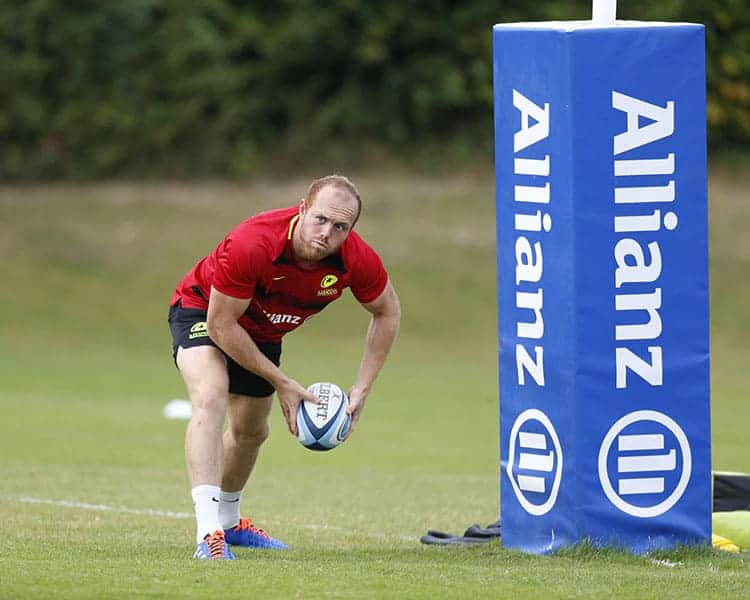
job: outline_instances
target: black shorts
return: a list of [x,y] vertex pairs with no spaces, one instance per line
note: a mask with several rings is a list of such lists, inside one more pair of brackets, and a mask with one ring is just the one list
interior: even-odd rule
[[[204,310],[182,308],[179,302],[170,307],[168,320],[173,342],[173,358],[176,364],[177,351],[179,347],[188,348],[207,345],[217,347],[207,334],[206,327],[206,318],[207,314]],[[273,394],[275,390],[272,384],[265,379],[245,369],[224,353],[226,359],[230,393],[256,397],[264,397]],[[261,352],[277,366],[280,366],[282,343],[269,343],[255,342]]]

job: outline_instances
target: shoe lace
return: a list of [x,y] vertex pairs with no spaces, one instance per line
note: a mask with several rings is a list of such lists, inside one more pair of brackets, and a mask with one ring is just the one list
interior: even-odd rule
[[270,535],[266,533],[263,529],[258,528],[255,526],[250,518],[240,518],[240,521],[237,527],[240,530],[245,530],[260,535],[266,539],[270,539]]
[[225,541],[223,532],[218,531],[211,535],[208,536],[204,539],[208,546],[209,552],[212,559],[220,558],[224,555]]

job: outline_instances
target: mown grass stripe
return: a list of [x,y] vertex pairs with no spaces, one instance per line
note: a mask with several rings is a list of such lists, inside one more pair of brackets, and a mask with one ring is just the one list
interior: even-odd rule
[[30,497],[22,497],[18,499],[22,503],[51,505],[88,510],[122,513],[140,515],[145,515],[163,518],[184,519],[194,518],[192,514],[184,512],[164,511],[156,509],[136,509],[124,507],[117,507],[100,504],[93,504],[73,501],[46,499],[42,499]]

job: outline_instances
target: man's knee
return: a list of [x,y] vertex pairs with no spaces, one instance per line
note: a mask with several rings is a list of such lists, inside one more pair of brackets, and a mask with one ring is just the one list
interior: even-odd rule
[[215,387],[201,389],[195,390],[191,398],[193,409],[193,413],[203,413],[216,416],[223,420],[227,406],[227,393],[223,389]]
[[268,420],[264,418],[256,422],[230,423],[232,435],[237,443],[244,446],[259,446],[268,438],[270,431]]
[[226,370],[226,363],[224,357],[216,347],[208,346],[200,346],[189,348],[179,348],[175,360],[185,382],[192,405],[194,415],[223,420],[228,406],[228,376]]

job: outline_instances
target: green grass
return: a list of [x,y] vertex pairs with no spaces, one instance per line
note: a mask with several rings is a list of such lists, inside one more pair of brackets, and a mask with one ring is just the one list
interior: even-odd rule
[[[177,279],[237,221],[261,208],[291,203],[305,191],[306,181],[236,185],[123,184],[0,188],[0,252],[4,287],[0,329],[0,598],[91,598],[372,597],[603,597],[617,590],[617,597],[741,597],[750,587],[748,558],[692,549],[645,557],[579,546],[554,557],[527,556],[493,545],[456,549],[421,546],[417,538],[429,528],[459,531],[475,521],[487,525],[498,513],[497,400],[493,184],[486,176],[429,180],[396,176],[358,179],[368,203],[360,230],[381,252],[403,301],[404,317],[400,340],[377,384],[356,435],[341,449],[325,454],[307,452],[287,433],[276,408],[269,437],[244,501],[255,521],[292,545],[291,552],[255,553],[243,550],[235,563],[207,564],[192,561],[193,518],[160,518],[149,515],[22,502],[21,498],[70,501],[126,509],[192,512],[182,453],[184,424],[161,417],[163,404],[185,393],[171,359],[165,307]],[[750,205],[747,201],[747,177],[715,172],[711,182],[713,465],[724,470],[749,471],[747,444],[750,314]],[[348,386],[356,370],[367,317],[349,296],[290,336],[284,346],[284,369],[304,383],[327,378]]]

